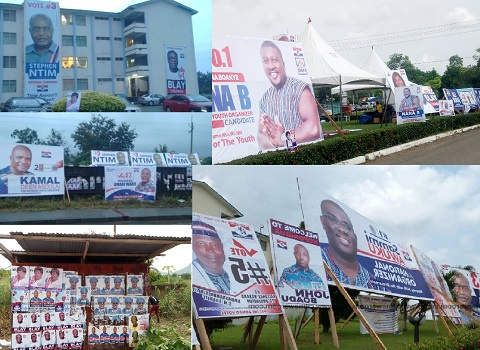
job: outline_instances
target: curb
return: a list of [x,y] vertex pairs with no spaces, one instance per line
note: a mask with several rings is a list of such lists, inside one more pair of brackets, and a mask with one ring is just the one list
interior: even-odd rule
[[372,160],[398,152],[412,148],[417,146],[435,141],[443,138],[475,129],[480,127],[480,125],[476,125],[467,127],[431,136],[421,139],[388,148],[370,153],[363,156],[356,157],[348,160],[342,161],[332,165],[357,165],[366,163],[368,160]]

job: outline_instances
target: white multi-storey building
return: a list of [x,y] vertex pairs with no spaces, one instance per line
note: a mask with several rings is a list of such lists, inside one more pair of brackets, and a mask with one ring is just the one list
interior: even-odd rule
[[[61,39],[60,43],[62,95],[66,96],[68,91],[95,91],[132,96],[147,92],[167,95],[167,47],[178,47],[183,56],[186,93],[198,93],[198,86],[193,34],[192,17],[197,11],[172,0],[148,0],[129,7],[118,13],[60,8],[61,23],[60,27]],[[23,5],[9,4],[0,4],[0,55],[2,62],[0,73],[1,88],[0,101],[16,96],[24,96],[25,36],[30,35],[25,29]]]

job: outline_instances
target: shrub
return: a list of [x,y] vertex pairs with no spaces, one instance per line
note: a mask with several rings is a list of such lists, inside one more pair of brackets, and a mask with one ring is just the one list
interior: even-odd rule
[[258,155],[253,155],[240,159],[229,162],[228,164],[247,165],[265,165],[276,164],[293,165],[297,164],[312,165],[328,165],[360,156],[376,151],[441,133],[461,128],[480,124],[480,113],[471,113],[466,115],[458,115],[450,117],[434,117],[424,123],[411,123],[403,125],[392,125],[374,130],[356,133],[349,133],[342,137],[338,136],[332,138],[325,141],[298,147],[300,148],[295,152],[288,152],[283,150],[268,152]]
[[480,348],[480,329],[461,329],[452,336],[450,337],[440,337],[432,341],[421,342],[417,345],[411,345],[406,348],[409,350],[475,350]]
[[186,316],[191,314],[191,294],[190,281],[186,284],[177,284],[171,289],[163,296],[159,298],[159,311],[162,317],[173,320],[180,316]]
[[[94,91],[81,92],[80,112],[123,112],[126,107],[125,103],[113,95]],[[67,97],[63,97],[52,106],[53,112],[66,112],[66,103]]]
[[158,328],[152,330],[146,331],[144,336],[135,348],[141,350],[168,350],[172,349],[179,350],[190,350],[191,346],[190,342],[180,337],[173,328]]

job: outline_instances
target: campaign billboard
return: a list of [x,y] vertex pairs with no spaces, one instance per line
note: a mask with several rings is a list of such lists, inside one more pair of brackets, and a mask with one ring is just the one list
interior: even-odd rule
[[91,164],[95,166],[130,166],[129,156],[128,158],[128,152],[122,151],[107,151],[91,150]]
[[192,161],[195,163],[196,159],[194,154],[178,153],[165,153],[164,155],[166,163],[168,167],[189,167],[192,165]]
[[22,144],[15,143],[9,144],[0,143],[0,197],[5,196],[29,196],[60,195],[64,195],[64,151],[63,147],[53,146]]
[[[371,327],[377,334],[394,333],[398,333],[398,311],[395,299],[384,297],[365,295],[358,295],[358,305],[361,313],[366,319]],[[361,321],[360,324],[360,330],[361,334],[368,334],[368,331]]]
[[469,106],[470,110],[479,108],[479,101],[477,101],[473,88],[463,88],[461,89],[457,89],[457,92],[464,106]]
[[453,116],[455,115],[454,104],[452,100],[440,100],[439,103],[439,115],[442,116]]
[[156,167],[154,166],[128,167],[122,166],[105,166],[105,200],[124,200],[133,199],[154,201],[156,196]]
[[[436,312],[441,312],[449,317],[454,324],[461,324],[461,317],[459,313],[458,308],[454,303],[449,301],[453,299],[448,286],[444,278],[438,265],[428,256],[417,248],[412,247],[414,253],[420,270],[428,285],[434,287],[435,289],[430,288],[432,294],[437,304],[441,309]],[[446,295],[450,300],[447,299],[441,294]],[[436,289],[443,294],[438,293]]]
[[424,103],[422,90],[422,86],[407,86],[403,87],[395,87],[395,106],[397,114],[397,125],[413,122],[424,122],[425,120]]
[[185,72],[186,62],[184,48],[176,46],[170,46],[165,46],[166,58],[166,68],[167,90],[167,94],[186,94],[186,87]]
[[300,43],[283,42],[252,38],[218,35],[213,35],[212,44],[212,150],[213,163],[225,162],[268,150],[285,149],[288,137],[299,145],[305,143],[323,140],[323,136],[319,116],[303,51]]
[[394,91],[394,95],[395,93],[395,88],[398,87],[410,86],[411,84],[408,79],[406,72],[403,68],[399,70],[393,70],[387,73],[387,80],[390,86]]
[[[309,183],[300,181],[300,189],[306,229],[318,233],[323,259],[335,275],[339,282],[346,288],[354,289],[381,294],[410,298],[420,300],[433,300],[433,297],[420,271],[409,246],[397,240],[395,234],[364,217],[347,206],[319,190],[317,183]],[[333,285],[333,280],[328,282]]]
[[452,291],[456,298],[457,303],[462,306],[458,310],[462,319],[462,323],[468,323],[472,321],[463,311],[466,310],[476,318],[480,320],[480,273],[459,268],[452,267],[448,265],[441,265],[442,271],[445,273],[452,272],[456,273],[450,279],[454,287]]
[[131,166],[141,166],[146,165],[159,167],[163,167],[167,166],[164,155],[163,153],[141,152],[131,151],[129,153],[131,161]]
[[24,2],[24,17],[25,73],[24,86],[25,96],[32,97],[40,97],[46,100],[52,104],[60,98],[62,90],[60,72],[60,46],[61,32],[60,9],[58,2],[50,2],[42,1],[28,0]]
[[270,218],[270,239],[273,257],[277,287],[282,305],[310,307],[331,307],[331,301],[324,267],[317,233],[308,231]]
[[429,86],[421,86],[423,99],[424,113],[427,114],[438,113],[439,111],[439,102],[437,97],[435,93],[431,87]]
[[275,315],[283,313],[265,258],[253,228],[249,225],[214,217],[193,213],[192,218],[192,298],[195,306],[194,310],[198,318],[231,317],[266,315]]
[[464,106],[459,94],[456,89],[445,89],[444,87],[443,91],[446,99],[448,100],[452,100],[454,105],[454,108],[460,110],[461,112],[464,108]]
[[81,92],[75,92],[77,91],[73,92],[69,92],[67,96],[66,105],[66,112],[79,112],[81,100]]

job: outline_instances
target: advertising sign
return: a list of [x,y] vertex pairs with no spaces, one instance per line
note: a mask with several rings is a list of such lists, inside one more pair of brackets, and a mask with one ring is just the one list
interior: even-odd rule
[[192,164],[190,158],[191,158],[188,154],[184,153],[165,153],[164,156],[168,167],[190,167]]
[[286,148],[287,133],[299,144],[323,140],[323,136],[316,104],[301,44],[241,37],[214,35],[212,45],[212,141],[213,163],[224,162],[259,153],[259,151],[280,149]]
[[81,100],[81,93],[79,92],[69,92],[67,96],[66,105],[66,112],[79,112]]
[[159,167],[163,167],[167,166],[166,163],[165,158],[163,153],[141,152],[129,152],[132,166],[142,166],[146,165]]
[[131,167],[119,166],[105,166],[105,200],[120,200],[133,199],[154,201],[156,196],[156,167],[154,166]]
[[476,98],[473,88],[463,88],[461,89],[457,89],[457,92],[460,97],[461,100],[463,105],[468,106],[472,109],[476,109],[480,106]]
[[64,152],[63,147],[53,146],[35,145],[12,143],[14,144],[0,144],[0,196],[17,196],[62,195],[64,192],[64,167],[63,169]]
[[318,184],[300,182],[300,190],[305,218],[306,229],[318,232],[323,258],[342,285],[346,288],[422,300],[433,300],[433,297],[416,263],[409,245],[397,241],[395,235],[324,193],[318,190]]
[[184,48],[175,46],[168,46],[168,44],[165,48],[166,52],[166,67],[167,89],[167,94],[186,94],[185,68],[186,66]]
[[192,246],[193,252],[192,271],[192,296],[195,307],[197,318],[254,316],[259,315],[274,315],[283,313],[279,300],[275,291],[265,258],[253,228],[248,225],[213,217],[192,213]]
[[445,89],[444,87],[443,91],[446,99],[448,100],[452,100],[454,105],[454,108],[459,110],[463,110],[464,108],[464,106],[461,98],[456,89]]
[[439,102],[437,97],[435,93],[430,86],[422,86],[423,103],[424,109],[425,114],[438,113],[439,111]]
[[[394,300],[395,299],[383,297],[362,295],[358,295],[359,307],[360,311],[374,331],[378,334],[389,333],[398,333],[398,315],[397,306]],[[364,326],[362,322],[360,322],[360,328],[361,334],[368,334],[368,330]]]
[[454,108],[454,104],[452,100],[440,100],[439,103],[439,115],[442,116],[454,116],[455,114]]
[[387,75],[387,80],[394,93],[395,95],[395,88],[398,87],[410,86],[411,85],[409,81],[406,73],[404,69],[399,69],[401,70],[394,70],[390,71]]
[[115,166],[129,166],[130,164],[128,156],[128,152],[120,151],[105,151],[91,150],[91,164],[97,166],[108,166],[106,165]]
[[294,226],[289,225],[270,218],[271,245],[274,259],[276,280],[282,305],[316,307],[331,307],[331,303],[325,271],[323,265],[322,255],[317,234]]
[[29,0],[24,3],[25,62],[25,94],[29,97],[39,97],[43,98],[52,104],[60,98],[62,87],[61,88],[60,65],[59,61],[60,55],[60,49],[59,45],[61,36],[60,8],[58,2],[52,2]]
[[424,103],[422,91],[422,86],[408,86],[404,87],[395,87],[395,105],[397,113],[397,125],[413,122],[424,122],[425,120]]
[[[444,294],[447,295],[449,299],[453,299],[446,281],[441,273],[441,270],[434,261],[430,259],[427,255],[420,251],[418,248],[412,247],[422,274],[429,286],[433,286]],[[437,310],[437,312],[442,312],[448,316],[454,324],[460,324],[460,314],[456,305],[448,300],[432,288],[430,288],[431,292],[435,299],[435,301],[442,310]]]

